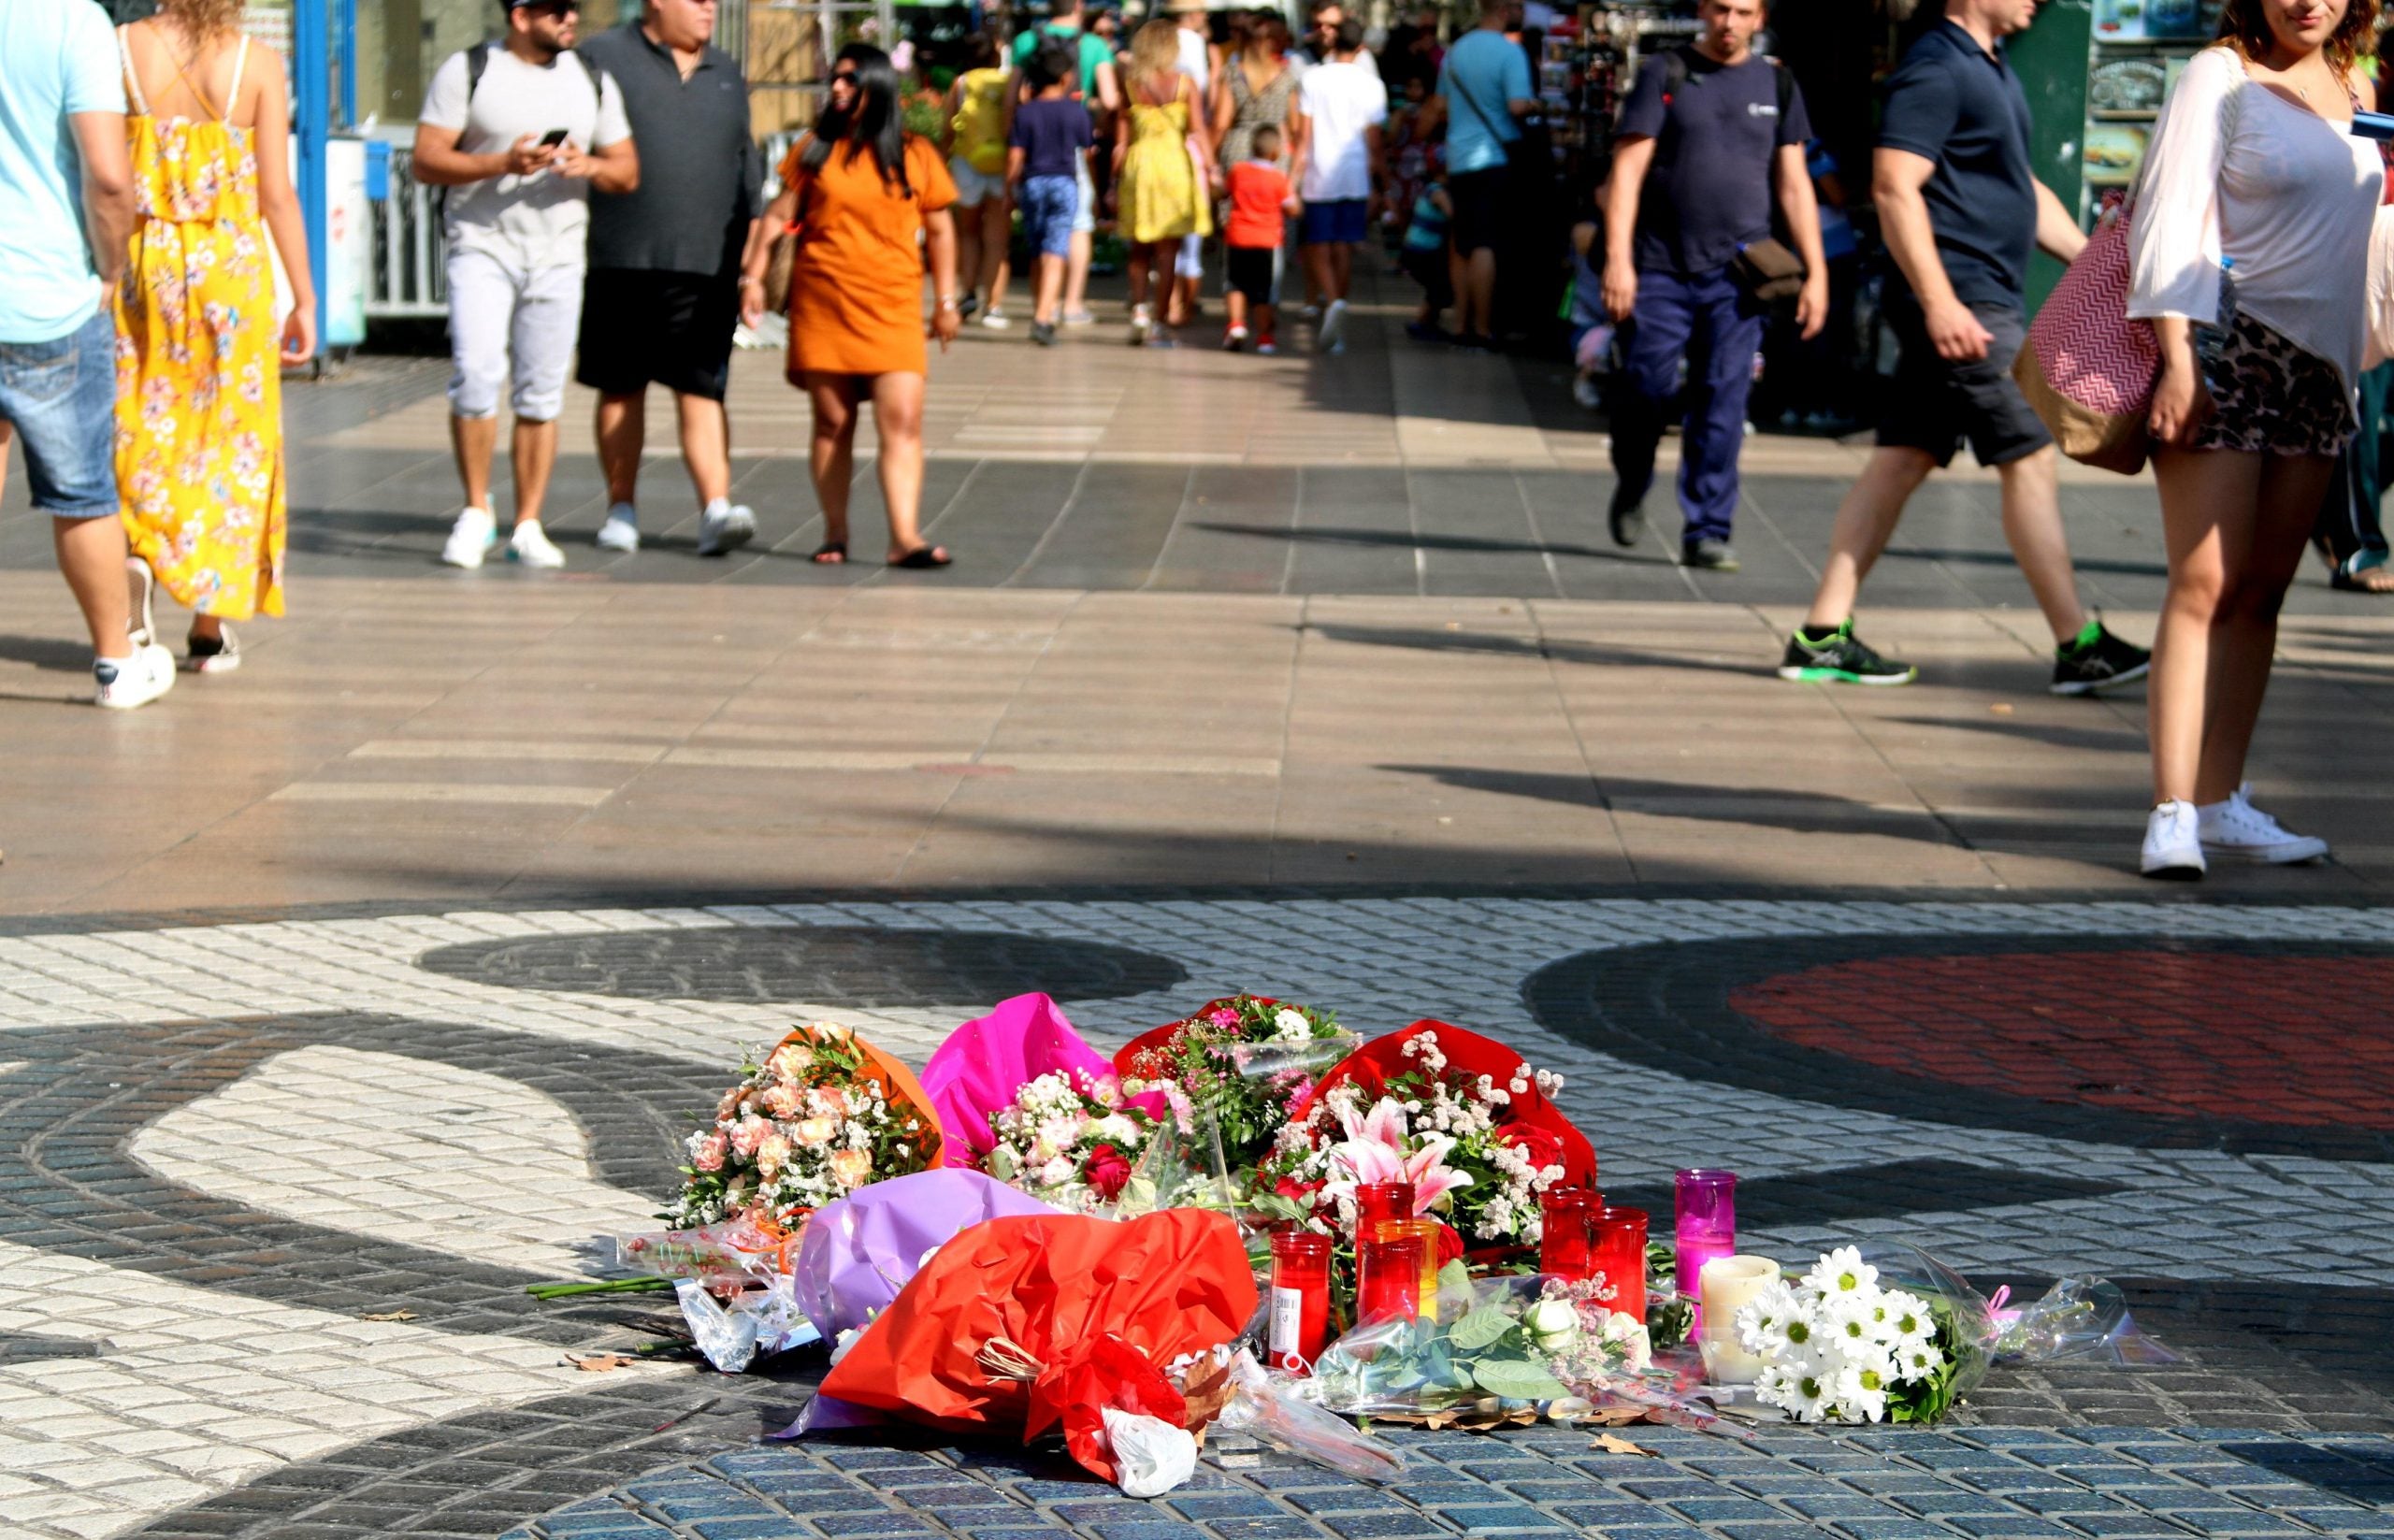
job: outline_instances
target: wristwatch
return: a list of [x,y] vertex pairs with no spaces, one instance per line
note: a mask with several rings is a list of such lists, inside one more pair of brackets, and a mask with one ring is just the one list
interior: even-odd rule
[[937,301],[937,307],[941,309],[955,309],[959,308],[959,301],[954,296],[942,296]]

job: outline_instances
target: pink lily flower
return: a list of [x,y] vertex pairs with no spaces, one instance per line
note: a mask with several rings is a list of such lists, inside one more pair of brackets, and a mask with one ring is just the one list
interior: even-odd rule
[[1403,1106],[1393,1099],[1382,1098],[1365,1115],[1340,1114],[1346,1139],[1330,1149],[1334,1169],[1348,1174],[1325,1184],[1324,1193],[1333,1199],[1351,1199],[1356,1185],[1405,1181],[1414,1185],[1416,1216],[1427,1215],[1443,1195],[1472,1185],[1472,1176],[1443,1165],[1443,1157],[1454,1146],[1454,1140],[1444,1134],[1426,1135],[1409,1154],[1406,1147],[1410,1136]]

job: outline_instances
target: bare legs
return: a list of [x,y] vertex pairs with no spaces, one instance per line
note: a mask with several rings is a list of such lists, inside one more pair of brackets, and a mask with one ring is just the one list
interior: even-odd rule
[[[82,612],[96,656],[121,659],[132,655],[127,573],[128,548],[123,520],[112,514],[88,518],[52,517],[53,540],[59,568]],[[0,451],[5,451],[6,439],[0,439]]]
[[[515,519],[518,524],[540,521],[556,453],[557,432],[555,421],[535,421],[517,416],[512,426],[511,455],[515,489]],[[496,441],[496,419],[451,416],[453,446],[467,507],[490,510],[491,468]]]
[[927,381],[921,374],[902,373],[859,376],[810,372],[805,378],[814,418],[809,464],[826,524],[825,542],[844,545],[848,539],[849,491],[853,477],[855,433],[864,399],[871,398],[879,439],[878,472],[891,531],[887,557],[892,563],[925,546],[918,525],[924,470],[922,415]]
[[1161,324],[1164,319],[1151,304],[1151,287],[1155,292],[1152,297],[1168,300],[1174,280],[1174,263],[1178,245],[1177,238],[1158,242],[1129,245],[1127,256],[1129,300],[1135,319],[1142,311],[1148,312]]
[[[1830,551],[1806,624],[1817,629],[1839,626],[1852,617],[1861,584],[1886,547],[1910,498],[1936,466],[1935,457],[1921,449],[1894,446],[1877,448],[1840,505],[1833,528]],[[2056,453],[2050,446],[1999,468],[2004,534],[2058,643],[2075,639],[2084,624],[2058,507]]]
[[1458,336],[1482,339],[1493,334],[1493,314],[1496,275],[1496,257],[1493,249],[1484,247],[1466,254],[1457,252],[1451,257],[1450,270],[1456,295]]
[[1066,266],[1066,278],[1063,301],[1065,317],[1084,316],[1087,311],[1087,288],[1093,254],[1093,236],[1090,232],[1075,230],[1072,233]]
[[1302,256],[1306,271],[1309,290],[1320,295],[1323,304],[1345,299],[1349,293],[1354,250],[1352,245],[1342,242],[1321,242],[1302,247]]
[[[700,507],[728,496],[730,483],[728,419],[722,401],[676,392],[675,396],[682,453]],[[645,438],[644,392],[632,395],[601,396],[597,418],[598,447],[611,503],[635,503],[638,474]]]
[[1059,297],[1065,288],[1068,259],[1048,255],[1043,252],[1036,259],[1033,321],[1039,323],[1052,324],[1059,321]]
[[967,292],[982,292],[987,312],[1000,311],[1008,281],[1008,248],[1011,231],[1010,204],[1003,194],[988,198],[970,209],[959,209],[957,269]]
[[2223,800],[2238,787],[2270,675],[2280,606],[2297,568],[2334,467],[2328,457],[2263,455],[2219,451],[2162,450],[2155,457],[2168,550],[2169,583],[2156,641],[2149,687],[2149,714],[2156,801],[2183,800],[2201,805]]

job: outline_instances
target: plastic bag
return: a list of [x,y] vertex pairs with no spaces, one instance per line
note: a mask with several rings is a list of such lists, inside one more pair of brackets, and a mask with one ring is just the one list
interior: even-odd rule
[[1405,1463],[1400,1450],[1304,1399],[1293,1382],[1272,1379],[1243,1347],[1229,1363],[1235,1389],[1219,1415],[1219,1424],[1226,1430],[1246,1433],[1276,1449],[1302,1457],[1360,1480],[1387,1481],[1402,1472]]
[[1105,1406],[1102,1410],[1103,1433],[1118,1486],[1127,1496],[1145,1499],[1159,1496],[1185,1483],[1193,1474],[1197,1449],[1193,1436],[1184,1429],[1155,1417]]
[[2003,1308],[2010,1290],[2002,1288],[1990,1304],[1995,1334],[1986,1346],[1997,1363],[2047,1362],[2089,1359],[2122,1367],[2174,1363],[2181,1360],[2138,1328],[2117,1286],[2100,1277],[2066,1277],[2058,1280],[2038,1300],[2019,1309]]
[[788,1276],[780,1274],[765,1288],[743,1291],[719,1302],[702,1283],[686,1279],[676,1284],[676,1296],[697,1347],[717,1370],[729,1374],[744,1372],[755,1359],[817,1340],[815,1330],[806,1319],[792,1294]]
[[744,1216],[695,1230],[652,1231],[615,1239],[616,1261],[621,1269],[648,1276],[696,1281],[720,1292],[751,1287],[786,1269],[791,1238],[768,1230]]
[[1125,1082],[1167,1087],[1175,1118],[1190,1132],[1210,1125],[1231,1170],[1252,1168],[1270,1150],[1275,1136],[1316,1080],[1359,1045],[1360,1040],[1327,1013],[1266,997],[1243,994],[1211,1000],[1190,1015],[1140,1035],[1115,1054],[1114,1064]]
[[1073,1345],[1059,1360],[1036,1370],[1022,1419],[1025,1441],[1060,1423],[1068,1450],[1083,1467],[1120,1486],[1126,1480],[1109,1436],[1114,1417],[1126,1414],[1161,1419],[1176,1432],[1189,1418],[1185,1399],[1154,1361],[1116,1334],[1106,1332]]
[[1386,1319],[1364,1323],[1334,1342],[1314,1366],[1315,1394],[1325,1408],[1345,1414],[1480,1420],[1536,1414],[1555,1402],[1621,1387],[1661,1398],[1666,1387],[1644,1377],[1651,1367],[1644,1323],[1609,1309],[1609,1291],[1599,1285],[1529,1274],[1470,1279],[1458,1263],[1440,1274],[1437,1319]]

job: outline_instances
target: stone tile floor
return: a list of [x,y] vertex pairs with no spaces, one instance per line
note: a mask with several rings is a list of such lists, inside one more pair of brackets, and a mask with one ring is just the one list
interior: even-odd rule
[[[2316,1073],[2318,1034],[2236,1039],[2306,1097],[2254,1122],[2218,1105],[2120,1109],[2097,1093],[2016,1127],[1976,1082],[1912,1079],[1891,1100],[1885,1065],[1951,1003],[1857,992],[1850,1049],[1791,1071],[1772,1012],[1734,1004],[1754,993],[1828,1010],[1805,980],[1857,937],[1931,973],[1993,957],[2136,957],[2159,970],[2335,950],[2358,966],[2394,947],[2394,914],[2362,908],[2073,903],[1868,902],[1827,913],[1778,900],[1054,894],[1037,898],[636,909],[341,910],[266,922],[0,921],[0,1532],[15,1536],[805,1535],[1074,1533],[1103,1540],[1535,1533],[1754,1540],[2390,1533],[2394,1480],[2394,1187],[2373,1137],[2373,1090]],[[1588,1452],[1585,1434],[1549,1429],[1492,1438],[1404,1435],[1415,1470],[1379,1490],[1223,1440],[1198,1487],[1154,1505],[1117,1499],[1036,1451],[757,1442],[795,1415],[818,1360],[730,1379],[670,1360],[589,1374],[563,1354],[653,1341],[654,1302],[533,1305],[524,1284],[587,1270],[671,1187],[671,1143],[740,1046],[815,1015],[844,1018],[917,1062],[952,1025],[1003,994],[1045,983],[1101,1045],[1242,986],[1329,1006],[1366,1031],[1433,1015],[1496,1034],[1568,1076],[1562,1102],[1596,1142],[1608,1193],[1666,1213],[1669,1171],[1701,1159],[1746,1174],[1745,1245],[1793,1260],[1840,1237],[1913,1239],[1989,1288],[2089,1271],[2114,1276],[2180,1365],[1998,1370],[1946,1432],[1768,1431],[1757,1440],[1637,1428],[1653,1461]],[[2125,1084],[2150,1072],[2122,1011],[2076,1026],[2075,1052]],[[2027,1072],[2034,1045],[1973,1061],[1973,1073]],[[1997,1044],[2028,1041],[1983,1000],[1977,1029]],[[2383,1027],[2349,1035],[2365,1058]]]

